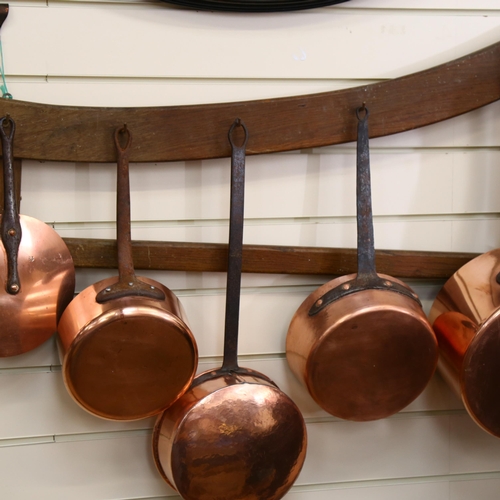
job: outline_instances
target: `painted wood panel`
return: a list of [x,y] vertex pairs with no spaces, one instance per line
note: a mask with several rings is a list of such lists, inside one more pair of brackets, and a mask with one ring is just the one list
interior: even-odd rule
[[[481,48],[497,41],[500,19],[496,16],[468,16],[404,15],[387,12],[382,16],[365,11],[363,15],[347,13],[341,16],[332,9],[266,15],[196,12],[150,5],[103,5],[58,3],[46,8],[13,7],[2,31],[5,61],[12,75],[147,76],[241,78],[390,78],[434,66]],[[363,64],[353,64],[353,59],[363,54]],[[23,35],[30,32],[31,44],[27,45]],[[126,36],[127,33],[141,33],[140,44],[136,36]],[[332,50],[332,48],[349,46],[349,50]],[[93,27],[92,37],[88,31],[88,25]]]
[[[500,174],[500,152],[491,150],[447,152],[380,152],[376,149],[371,152],[372,188],[372,203],[375,217],[390,216],[453,214],[488,214],[500,211],[500,202],[496,192]],[[354,217],[356,212],[355,195],[355,153],[340,151],[329,154],[288,154],[253,156],[247,158],[245,202],[245,218],[265,220],[274,219],[324,217]],[[131,213],[134,221],[177,221],[176,226],[196,221],[227,219],[229,207],[229,159],[183,163],[179,162],[155,165],[131,164]],[[116,165],[42,164],[25,160],[23,167],[22,192],[22,212],[50,223],[114,221],[116,214]]]
[[[79,407],[71,398],[64,386],[60,369],[53,372],[34,371],[21,373],[1,373],[0,384],[0,396],[4,404],[0,410],[0,420],[2,424],[0,431],[0,447],[13,445],[19,442],[32,442],[44,438],[50,440],[52,436],[69,435],[78,435],[83,436],[93,433],[108,433],[141,429],[151,429],[154,423],[154,418],[131,422],[119,422],[103,420],[88,413]],[[254,359],[246,357],[240,358],[240,365],[256,370],[268,376],[288,395],[296,402],[306,420],[322,419],[327,421],[338,420],[325,412],[315,403],[307,392],[290,371],[284,358]],[[458,411],[465,413],[462,405],[451,392],[440,376],[436,375],[422,394],[396,417],[402,418],[411,413],[422,413]],[[219,366],[222,361],[206,361],[202,359],[198,373]],[[36,419],[26,418],[27,415],[36,415]]]
[[[0,448],[0,463],[4,472],[3,491],[11,498],[65,498],[126,498],[169,495],[170,491],[156,473],[150,454],[150,434],[140,432],[135,434],[104,438],[97,434],[81,440],[74,436],[61,437],[53,442]],[[354,481],[393,478],[423,478],[432,483],[432,476],[442,476],[450,471],[450,446],[456,445],[454,435],[450,438],[447,431],[454,420],[469,418],[464,416],[437,416],[386,420],[372,423],[330,422],[308,424],[308,436],[310,445],[315,451],[314,455],[309,455],[297,482],[297,486],[319,483],[323,484]],[[29,482],[24,480],[26,469],[32,471]],[[495,460],[500,454],[500,447],[496,448]],[[109,481],[115,477],[120,477],[121,481]]]

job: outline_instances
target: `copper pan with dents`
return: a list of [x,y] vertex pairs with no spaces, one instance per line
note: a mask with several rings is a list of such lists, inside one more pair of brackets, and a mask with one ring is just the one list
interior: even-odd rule
[[330,414],[348,420],[365,421],[383,418],[394,414],[409,404],[421,393],[434,373],[438,356],[437,341],[416,294],[401,281],[389,276],[376,273],[371,200],[368,121],[368,111],[364,106],[355,111],[358,120],[357,159],[357,192],[358,270],[357,275],[342,276],[327,283],[307,297],[294,315],[288,330],[286,352],[288,364],[299,380],[305,385],[315,401]]
[[438,365],[438,370],[464,404],[469,414],[482,429],[499,438],[500,436],[500,249],[496,249],[473,259],[457,271],[445,284],[434,301],[429,316],[438,340],[440,355]]
[[15,131],[15,122],[11,117],[7,116],[0,119],[0,131],[3,152],[4,204],[0,225],[1,238],[0,277],[0,307],[1,317],[0,340],[0,357],[14,356],[30,351],[42,344],[56,332],[57,323],[63,311],[73,297],[75,284],[75,273],[72,257],[62,238],[49,226],[41,221],[25,215],[18,215],[15,200],[13,161],[13,146]]
[[195,375],[198,357],[196,343],[187,323],[184,311],[178,299],[168,288],[153,280],[135,275],[132,256],[130,220],[129,158],[131,132],[125,127],[116,130],[114,138],[117,152],[117,216],[118,276],[103,280],[83,290],[71,303],[62,316],[58,326],[58,331],[64,360],[62,370],[66,387],[75,401],[90,413],[103,418],[115,420],[136,420],[158,414],[169,406],[186,391]]
[[[153,435],[153,454],[158,470],[167,483],[178,491],[184,500],[276,500],[282,498],[290,488],[300,472],[306,453],[306,432],[303,418],[295,404],[267,377],[261,373],[238,366],[237,354],[243,226],[244,166],[247,129],[238,119],[228,132],[232,148],[231,175],[231,198],[224,348],[222,368],[206,372],[196,377],[189,391],[158,418]],[[244,145],[234,145],[233,134],[241,131],[239,124],[245,133]]]

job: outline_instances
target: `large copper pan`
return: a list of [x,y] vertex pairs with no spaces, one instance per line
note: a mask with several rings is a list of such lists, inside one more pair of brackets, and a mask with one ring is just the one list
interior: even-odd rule
[[[196,343],[187,323],[184,311],[178,299],[168,288],[153,280],[136,276],[133,268],[130,226],[130,204],[128,155],[131,139],[130,133],[125,127],[115,132],[115,141],[118,157],[117,210],[118,268],[119,276],[103,280],[85,289],[71,303],[62,316],[58,326],[58,330],[64,359],[62,372],[67,389],[77,403],[96,416],[116,420],[134,420],[155,415],[164,410],[186,391],[195,375],[198,357]],[[124,137],[126,141],[125,147],[120,144]]]
[[7,116],[0,119],[0,131],[3,153],[4,187],[4,205],[0,225],[1,236],[0,279],[0,305],[1,317],[0,340],[0,357],[15,356],[36,348],[56,332],[57,322],[65,308],[72,299],[75,285],[75,272],[71,254],[60,236],[48,225],[31,217],[18,214],[15,201],[13,163],[13,143],[15,132],[15,121]]
[[500,400],[499,396],[500,384],[500,249],[496,249],[474,259],[458,270],[445,284],[435,299],[429,316],[438,340],[440,352],[438,369],[457,395],[463,402],[470,415],[479,426],[494,436],[500,437]]
[[[153,434],[153,453],[160,475],[187,500],[274,500],[282,498],[292,485],[300,471],[306,454],[306,433],[304,421],[296,405],[265,375],[238,366],[237,349],[243,227],[244,162],[247,131],[242,122],[236,121],[230,129],[229,136],[232,148],[231,177],[231,198],[229,252],[226,300],[226,316],[223,363],[220,369],[203,373],[196,377],[190,390],[158,418]],[[235,128],[240,122],[246,135],[243,146],[236,146],[231,138]]]
[[287,339],[287,358],[290,368],[320,406],[331,414],[344,419],[363,421],[384,418],[401,410],[417,397],[426,386],[435,369],[438,355],[436,339],[415,293],[404,283],[389,276],[376,274],[371,200],[368,130],[368,111],[364,106],[358,110],[357,181],[358,274],[338,277],[324,285],[307,297],[295,314],[289,327]]

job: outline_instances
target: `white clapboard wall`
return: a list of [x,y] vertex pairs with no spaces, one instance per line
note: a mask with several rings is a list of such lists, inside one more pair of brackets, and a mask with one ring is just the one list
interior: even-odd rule
[[[352,0],[340,5],[302,12],[271,14],[241,14],[197,12],[144,0],[91,1],[13,0],[1,34],[9,90],[16,99],[55,104],[106,106],[181,105],[285,96],[345,88],[397,77],[443,63],[500,40],[500,2],[496,0]],[[243,275],[240,335],[240,363],[267,374],[298,403],[306,419],[309,441],[306,463],[287,500],[497,500],[500,496],[500,442],[479,429],[437,374],[421,396],[401,413],[377,422],[356,423],[339,420],[321,410],[289,372],[284,355],[286,332],[290,319],[303,299],[331,276]],[[178,498],[157,474],[150,453],[152,419],[131,423],[110,423],[87,414],[73,403],[63,386],[54,338],[36,350],[21,356],[0,360],[0,498],[8,500],[125,500]],[[500,104],[494,104],[463,116],[419,130],[371,141],[372,182],[376,248],[392,249],[483,252],[500,246]],[[245,243],[348,247],[356,246],[354,144],[247,158]],[[131,165],[133,239],[226,242],[228,237],[229,159],[183,163]],[[39,163],[28,161],[23,164],[22,212],[50,223],[62,236],[112,238],[115,233],[115,165]],[[225,284],[225,273],[143,272],[167,285],[181,298],[200,349],[200,370],[221,364]],[[442,282],[412,282],[427,312]],[[115,270],[79,270],[77,277],[77,291],[104,277],[115,274]]]

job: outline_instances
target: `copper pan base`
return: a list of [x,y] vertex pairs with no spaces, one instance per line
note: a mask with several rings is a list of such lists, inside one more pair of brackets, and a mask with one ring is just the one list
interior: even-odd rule
[[446,283],[437,296],[430,311],[430,318],[439,343],[440,357],[438,367],[440,372],[463,403],[470,415],[481,428],[493,435],[500,437],[500,344],[500,249],[496,249],[474,259],[457,271]]
[[[327,412],[340,418],[358,421],[374,420],[389,416],[403,409],[421,393],[434,373],[438,355],[436,338],[419,303],[403,294],[385,290],[364,290],[344,297],[329,305],[316,315],[309,317],[308,312],[314,303],[328,291],[353,278],[355,274],[337,278],[324,285],[307,297],[292,319],[287,336],[287,360],[290,367],[299,380],[304,384],[315,401]],[[389,278],[403,285],[404,283],[384,275],[378,275],[384,278]]]
[[302,467],[306,452],[306,430],[302,416],[295,404],[269,380],[255,371],[255,376],[234,373],[208,379],[197,385],[196,380],[190,390],[157,419],[153,437],[153,453],[157,467],[163,478],[187,500],[277,500],[283,497],[293,484]]
[[58,329],[64,359],[63,374],[67,389],[77,403],[92,414],[103,418],[115,420],[134,420],[158,414],[172,404],[189,386],[194,377],[198,358],[196,344],[185,320],[185,314],[176,296],[167,288],[155,281],[145,278],[140,280],[163,290],[166,298],[162,301],[136,297],[120,298],[99,305],[94,299],[99,291],[116,282],[117,278],[108,278],[88,287],[75,298],[62,316]]
[[0,308],[2,324],[0,330],[0,357],[15,356],[29,351],[39,346],[56,332],[57,322],[65,308],[73,298],[75,283],[75,275],[72,257],[62,238],[48,225],[29,216],[20,215],[22,234],[18,255],[18,270],[20,282],[20,290],[15,296],[6,292],[7,272],[7,259],[4,247],[0,242]]

